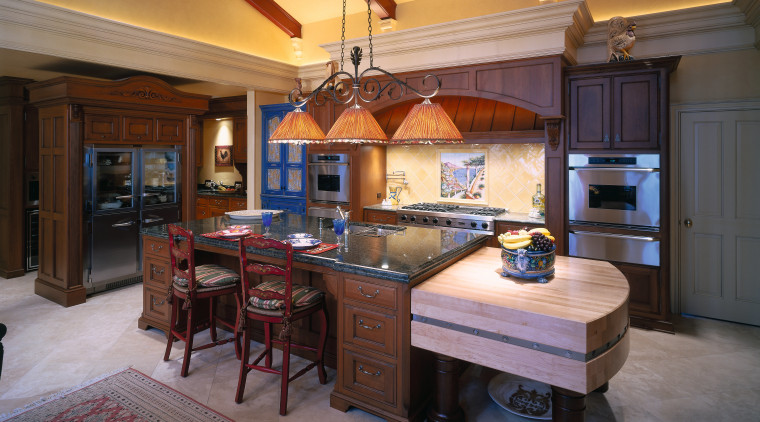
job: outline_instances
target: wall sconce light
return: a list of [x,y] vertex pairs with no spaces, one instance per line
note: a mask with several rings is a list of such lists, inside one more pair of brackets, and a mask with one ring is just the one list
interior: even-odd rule
[[302,47],[302,38],[297,37],[293,37],[292,36],[291,41],[296,58],[300,60],[301,59],[303,54]]

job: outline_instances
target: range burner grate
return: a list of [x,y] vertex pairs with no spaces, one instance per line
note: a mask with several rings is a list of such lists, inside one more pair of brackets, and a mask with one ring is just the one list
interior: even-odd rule
[[506,209],[503,208],[487,207],[465,206],[449,204],[418,203],[415,204],[403,206],[400,209],[407,210],[433,212],[446,212],[451,213],[484,216],[496,216],[505,213]]

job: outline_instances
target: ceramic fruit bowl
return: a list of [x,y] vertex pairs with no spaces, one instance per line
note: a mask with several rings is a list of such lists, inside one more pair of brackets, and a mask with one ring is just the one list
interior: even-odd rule
[[509,249],[502,247],[501,249],[503,276],[513,276],[526,279],[536,279],[540,283],[547,283],[546,277],[552,275],[554,271],[555,256],[556,246],[553,246],[551,251],[528,251],[525,249]]

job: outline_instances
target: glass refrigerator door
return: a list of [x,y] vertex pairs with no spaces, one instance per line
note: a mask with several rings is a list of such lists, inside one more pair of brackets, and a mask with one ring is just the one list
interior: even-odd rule
[[137,204],[133,189],[134,151],[104,150],[95,150],[93,159],[94,175],[94,211],[97,212],[121,209],[135,208]]
[[178,200],[176,181],[178,177],[177,170],[177,158],[178,154],[176,150],[143,150],[143,201],[144,206],[176,203]]

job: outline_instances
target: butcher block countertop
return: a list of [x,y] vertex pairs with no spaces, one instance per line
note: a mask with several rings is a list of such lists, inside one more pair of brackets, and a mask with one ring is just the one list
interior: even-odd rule
[[607,262],[560,256],[556,256],[555,273],[545,285],[532,280],[501,276],[501,249],[483,247],[412,289],[412,345],[534,379],[584,394],[600,386],[622,367],[628,353],[628,283],[620,271]]

